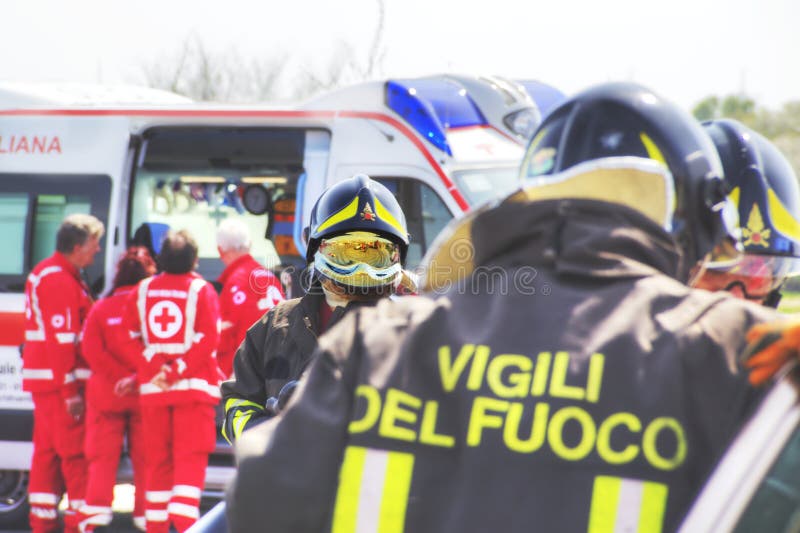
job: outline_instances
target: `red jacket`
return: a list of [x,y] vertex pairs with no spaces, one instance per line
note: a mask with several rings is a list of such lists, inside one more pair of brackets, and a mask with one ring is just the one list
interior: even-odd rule
[[97,408],[104,411],[125,411],[135,409],[138,404],[138,394],[121,397],[114,393],[115,384],[121,379],[135,374],[139,361],[135,359],[127,359],[121,349],[129,337],[128,330],[122,325],[122,318],[127,300],[134,287],[127,286],[118,288],[109,296],[97,302],[91,310],[84,324],[81,343],[81,351],[88,363],[92,372],[87,384],[87,401]]
[[[143,405],[167,405],[198,402],[217,403],[220,397],[219,387],[220,375],[216,359],[216,350],[219,339],[219,305],[216,293],[211,285],[194,273],[180,274],[163,273],[141,281],[128,296],[123,323],[130,334],[123,348],[126,357],[139,361],[137,372],[140,384],[140,400]],[[171,386],[166,392],[149,382],[161,369],[164,364],[171,366],[167,378]]]
[[285,299],[281,285],[277,277],[267,270],[250,255],[246,254],[227,266],[218,280],[222,287],[220,295],[220,305],[222,324],[218,358],[220,368],[226,377],[231,375],[234,354],[244,338],[247,329],[270,309]]
[[69,398],[79,393],[89,375],[89,370],[78,349],[78,338],[82,324],[92,304],[92,299],[88,288],[81,278],[78,270],[61,253],[57,252],[36,265],[27,278],[25,289],[26,300],[25,341],[23,353],[23,390],[33,392],[47,392],[60,391],[63,398]]

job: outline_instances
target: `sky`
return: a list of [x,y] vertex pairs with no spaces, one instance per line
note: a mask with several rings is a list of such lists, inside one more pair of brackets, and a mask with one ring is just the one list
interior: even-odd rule
[[[384,0],[385,20],[381,44],[384,53],[381,70],[384,77],[411,77],[444,72],[497,75],[538,80],[570,93],[604,80],[630,80],[640,82],[688,109],[707,96],[745,93],[761,105],[775,110],[788,101],[800,99],[800,0],[549,0]],[[379,0],[225,0],[137,0],[131,3],[114,0],[1,0],[0,5],[0,81],[55,81],[117,83],[143,83],[145,67],[175,59],[187,37],[197,37],[212,54],[234,54],[246,61],[286,53],[297,69],[315,70],[329,63],[338,43],[345,42],[365,58],[376,31]]]

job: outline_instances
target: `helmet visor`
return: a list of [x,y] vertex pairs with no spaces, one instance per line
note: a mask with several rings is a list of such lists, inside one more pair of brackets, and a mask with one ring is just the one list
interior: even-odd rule
[[314,268],[323,275],[340,284],[356,287],[372,287],[393,284],[401,273],[400,248],[395,242],[370,232],[350,232],[345,234],[321,240],[314,259]]
[[794,276],[800,273],[800,259],[793,257],[744,254],[740,260],[731,266],[723,267],[718,262],[713,266],[709,266],[698,280],[694,282],[694,286],[700,288],[712,291],[726,290],[736,293],[741,293],[745,298],[753,300],[763,300],[772,291],[779,288],[788,277]]

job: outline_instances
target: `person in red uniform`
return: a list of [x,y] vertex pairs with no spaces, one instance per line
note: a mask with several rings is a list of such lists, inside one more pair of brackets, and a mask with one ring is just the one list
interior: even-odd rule
[[286,299],[278,278],[254,259],[249,252],[251,241],[247,226],[240,219],[226,219],[221,223],[217,232],[217,245],[220,258],[225,267],[218,280],[222,288],[220,295],[220,309],[222,321],[218,359],[219,366],[226,378],[231,377],[234,354],[244,338],[248,328],[278,303]]
[[120,348],[130,335],[121,322],[127,299],[136,283],[156,273],[155,264],[146,247],[130,247],[119,260],[111,294],[94,305],[84,325],[81,344],[82,353],[90,366],[92,373],[87,384],[86,402],[87,406],[85,452],[89,465],[85,504],[80,510],[80,527],[82,531],[92,531],[99,526],[108,525],[112,519],[113,492],[123,440],[127,434],[129,454],[132,462],[136,491],[133,518],[134,524],[141,530],[145,529],[144,502],[144,446],[136,373],[138,359],[126,359]]
[[147,533],[167,533],[171,523],[180,533],[188,528],[199,518],[199,504],[209,455],[215,448],[215,406],[220,399],[219,385],[220,375],[216,358],[216,350],[219,339],[219,303],[214,287],[192,271],[197,264],[198,248],[194,240],[187,231],[170,232],[165,237],[157,261],[163,273],[141,281],[129,295],[123,320],[130,337],[123,349],[127,356],[140,360],[137,373],[143,421],[146,471],[145,515]]
[[29,487],[30,523],[33,533],[59,530],[57,507],[65,488],[69,499],[69,507],[65,516],[65,531],[77,531],[76,511],[83,503],[86,481],[86,463],[83,453],[84,413],[83,386],[89,371],[79,352],[77,342],[82,323],[92,304],[91,292],[80,276],[80,270],[91,265],[100,248],[99,241],[104,232],[104,224],[91,215],[73,214],[65,218],[56,235],[56,253],[37,264],[27,278],[25,290],[26,302],[25,343],[23,351],[23,389],[32,393],[34,408],[33,453]]

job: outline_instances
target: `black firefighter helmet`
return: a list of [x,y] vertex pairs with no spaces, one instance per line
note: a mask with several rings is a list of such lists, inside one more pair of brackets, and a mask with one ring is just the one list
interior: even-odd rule
[[780,287],[787,277],[800,273],[800,186],[790,163],[770,141],[741,123],[730,119],[721,119],[705,122],[703,126],[711,138],[720,156],[730,191],[729,197],[737,207],[745,256],[740,262],[713,274],[718,278],[723,272],[732,283],[739,283],[746,297],[757,300],[763,300],[771,295],[771,300],[776,304]]
[[318,199],[311,212],[306,255],[307,262],[313,264],[315,272],[341,286],[364,289],[393,286],[402,276],[402,269],[408,249],[409,241],[404,214],[395,197],[385,186],[363,174],[358,174],[328,188]]
[[[642,163],[648,170],[656,163],[667,170],[667,182],[660,208],[664,215],[659,221],[678,243],[685,255],[682,275],[687,275],[689,267],[705,257],[720,243],[726,243],[726,260],[733,261],[737,255],[737,217],[732,203],[725,198],[727,191],[719,158],[711,141],[697,121],[684,111],[645,87],[632,83],[605,83],[581,92],[567,100],[549,114],[534,134],[523,163],[521,177],[529,183],[548,185],[563,179],[573,168],[583,164],[628,166]],[[654,202],[655,191],[639,184],[632,196],[624,201],[602,196],[615,192],[613,184],[584,184],[580,187],[603,191],[598,199],[625,204],[632,208],[642,210],[640,203]]]

